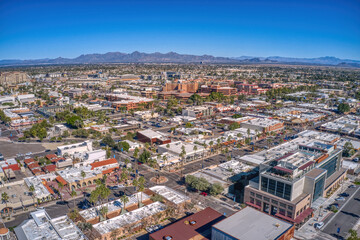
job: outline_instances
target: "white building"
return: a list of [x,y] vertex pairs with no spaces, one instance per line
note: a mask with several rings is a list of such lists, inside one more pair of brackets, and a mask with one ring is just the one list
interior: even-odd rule
[[36,211],[31,213],[30,212],[31,219],[25,221],[17,227],[15,229],[15,234],[19,240],[59,240],[63,239],[70,240],[80,240],[87,239],[81,231],[66,215],[52,219],[48,214],[45,209],[40,209]]
[[88,140],[83,142],[68,145],[60,146],[57,147],[57,152],[59,156],[69,155],[70,156],[74,154],[75,153],[83,153],[91,151],[93,151],[92,145],[92,141]]
[[163,144],[158,146],[158,151],[159,153],[163,153],[168,152],[177,156],[180,156],[184,148],[185,153],[185,157],[184,155],[185,160],[192,160],[200,157],[205,154],[206,150],[203,146],[197,144],[178,141],[176,142],[172,142],[167,144]]

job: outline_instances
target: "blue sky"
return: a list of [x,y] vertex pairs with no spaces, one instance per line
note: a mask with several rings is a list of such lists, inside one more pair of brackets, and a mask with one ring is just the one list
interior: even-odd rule
[[237,1],[223,0],[219,1],[173,0],[163,1],[141,0],[116,1],[104,0],[99,1],[87,0],[70,1],[46,0],[0,0],[0,59],[28,59],[66,57],[74,57],[88,53],[102,53],[118,51],[128,53],[135,51],[148,52],[167,52],[172,51],[191,54],[207,54],[230,57],[243,56],[271,56],[304,57],[334,56],[339,58],[360,59],[360,0],[311,0],[262,0]]

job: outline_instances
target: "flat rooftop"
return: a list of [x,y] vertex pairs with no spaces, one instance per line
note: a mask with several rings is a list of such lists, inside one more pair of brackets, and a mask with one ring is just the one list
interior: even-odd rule
[[145,206],[137,209],[127,213],[123,214],[111,219],[98,223],[93,225],[93,228],[97,230],[101,235],[111,232],[116,229],[122,228],[130,224],[132,224],[136,223],[142,219],[152,216],[156,214],[165,210],[167,207],[163,204],[159,202],[155,202]]
[[33,219],[26,220],[20,225],[15,228],[15,233],[18,239],[25,240],[41,240],[45,239],[50,240],[60,240],[64,239],[71,240],[79,240],[86,239],[82,232],[80,230],[66,215],[57,218],[51,219],[47,213],[44,209],[40,209],[30,214]]
[[[120,210],[123,208],[123,204],[120,199],[118,199],[101,205],[84,210],[79,212],[79,213],[84,219],[88,220],[93,219],[99,216],[99,212],[102,207],[107,207],[108,209],[108,214]],[[142,194],[142,198],[140,192],[138,192],[128,197],[129,201],[126,203],[126,207],[130,206],[134,204],[138,203],[138,199],[144,201],[150,199],[150,198],[147,194],[143,193]]]
[[[220,213],[213,209],[209,207],[199,212],[178,221],[154,233],[150,234],[150,237],[155,240],[163,240],[167,236],[168,236],[175,240],[178,239],[210,239],[211,233],[210,229],[212,225],[226,218]],[[197,237],[194,237],[201,234],[201,238]]]
[[289,223],[279,219],[271,216],[249,207],[247,207],[242,210],[234,214],[218,223],[213,226],[213,238],[214,236],[214,231],[218,230],[231,236],[235,239],[248,240],[263,240],[276,239],[291,228],[293,225]]
[[169,201],[174,203],[175,204],[179,204],[184,202],[190,200],[190,198],[181,193],[180,193],[166,186],[158,185],[157,186],[151,187],[150,190],[160,195]]

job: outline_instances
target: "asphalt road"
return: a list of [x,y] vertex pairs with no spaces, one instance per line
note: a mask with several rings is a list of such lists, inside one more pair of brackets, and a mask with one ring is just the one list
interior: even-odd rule
[[[352,229],[357,222],[360,218],[360,189],[358,185],[356,188],[351,189],[347,189],[345,192],[350,194],[350,196],[346,198],[346,202],[337,202],[340,206],[339,212],[328,217],[327,221],[322,231],[338,239],[345,239],[347,234],[350,229]],[[340,232],[338,234],[337,232],[339,228]]]

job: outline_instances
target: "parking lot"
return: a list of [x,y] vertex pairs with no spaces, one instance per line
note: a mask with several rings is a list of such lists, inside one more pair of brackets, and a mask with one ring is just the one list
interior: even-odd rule
[[349,230],[353,228],[353,227],[360,219],[360,189],[358,185],[354,188],[348,188],[345,193],[349,194],[349,197],[345,197],[345,200],[339,201],[335,201],[336,204],[338,204],[339,208],[338,212],[332,214],[324,221],[325,225],[322,229],[322,231],[338,239],[346,239]]

